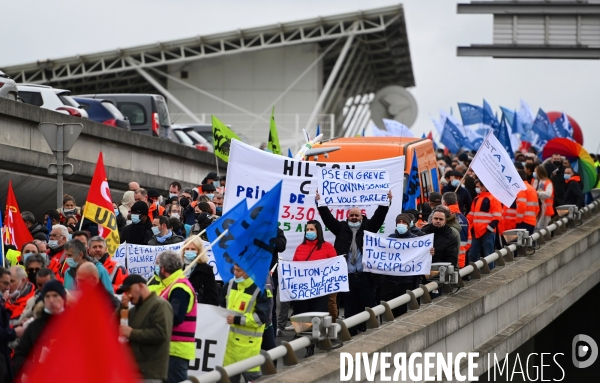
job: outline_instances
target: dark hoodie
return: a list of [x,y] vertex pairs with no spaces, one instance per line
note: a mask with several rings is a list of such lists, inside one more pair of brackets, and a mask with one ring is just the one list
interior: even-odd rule
[[153,237],[151,221],[147,218],[145,223],[131,224],[124,227],[121,233],[120,239],[122,244],[123,243],[142,245],[147,245],[149,240]]
[[[43,235],[43,240],[46,241],[47,239],[47,234],[49,233],[48,228],[41,223],[39,222],[35,222],[29,229],[30,233],[34,239],[42,239],[41,235],[40,237],[39,234]],[[37,236],[36,238],[36,234],[38,234],[38,238]]]

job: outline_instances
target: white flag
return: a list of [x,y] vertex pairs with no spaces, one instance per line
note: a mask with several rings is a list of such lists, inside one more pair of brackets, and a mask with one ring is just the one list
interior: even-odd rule
[[395,120],[383,119],[383,122],[385,126],[387,131],[389,132],[391,136],[406,137],[414,137],[413,133],[412,133],[408,127],[401,123]]
[[525,185],[507,152],[494,135],[490,132],[487,136],[472,162],[471,167],[483,184],[492,195],[506,206],[511,206],[515,199],[519,191],[527,189]]

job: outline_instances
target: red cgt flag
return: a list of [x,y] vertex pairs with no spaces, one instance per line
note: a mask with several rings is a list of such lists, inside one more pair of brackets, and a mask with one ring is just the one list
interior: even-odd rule
[[75,382],[82,383],[129,383],[141,381],[136,363],[128,347],[118,342],[118,323],[106,294],[102,290],[101,284],[95,287],[86,287],[78,300],[61,314],[51,319],[41,334],[30,355],[15,379],[16,383],[36,382],[53,383]]
[[4,221],[5,226],[3,240],[5,244],[13,245],[19,250],[25,243],[33,241],[33,238],[28,229],[22,217],[12,186],[12,181],[9,181],[8,191]]
[[94,174],[88,194],[84,211],[84,217],[98,224],[99,226],[99,234],[106,239],[107,247],[107,252],[112,256],[116,251],[120,243],[120,239],[108,183],[105,171],[102,152],[100,152]]

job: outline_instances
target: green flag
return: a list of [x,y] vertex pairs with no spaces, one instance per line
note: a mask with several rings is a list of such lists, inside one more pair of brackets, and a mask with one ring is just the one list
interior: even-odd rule
[[212,116],[212,120],[214,147],[214,151],[218,158],[221,158],[223,161],[228,162],[231,144],[231,140],[234,139],[241,141],[237,135],[233,131],[214,116]]
[[270,129],[268,143],[268,150],[274,154],[278,154],[278,155],[282,154],[275,122],[274,115],[274,107],[273,105],[270,121]]

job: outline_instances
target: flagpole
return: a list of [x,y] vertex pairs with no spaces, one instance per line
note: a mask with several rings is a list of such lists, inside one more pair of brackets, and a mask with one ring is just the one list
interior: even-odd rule
[[80,224],[79,225],[79,229],[77,230],[81,231],[82,230],[82,226],[85,215],[85,210],[87,206],[87,200],[86,203],[84,206],[81,218]]
[[[466,178],[468,170],[472,168],[471,167],[470,165],[469,167],[462,178],[460,183],[455,190],[455,194],[459,188]],[[481,146],[480,148],[476,153],[476,154],[471,162],[472,163],[475,161],[481,149]],[[492,134],[492,130],[490,130],[485,138],[483,142],[484,142],[486,142],[490,134]],[[482,147],[483,145],[483,143],[482,142]]]
[[6,256],[4,250],[4,228],[3,226],[0,230],[0,236],[2,237],[0,242],[1,242],[2,260],[2,267],[6,268]]
[[218,161],[218,158],[216,152],[217,151],[214,151],[215,161],[217,176],[221,177],[220,176]]

